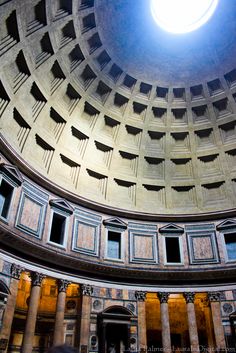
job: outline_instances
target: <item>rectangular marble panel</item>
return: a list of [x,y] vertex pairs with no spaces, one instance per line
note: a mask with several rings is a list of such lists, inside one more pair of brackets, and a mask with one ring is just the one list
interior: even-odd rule
[[157,261],[156,235],[155,234],[151,234],[139,233],[130,232],[130,260],[131,262],[144,263],[156,263]]
[[24,204],[22,208],[22,212],[19,219],[19,223],[23,226],[27,228],[32,230],[33,232],[37,232],[38,230],[40,220],[40,216],[42,205],[41,205],[27,196],[25,196],[24,200]]
[[192,241],[194,256],[196,260],[207,259],[213,259],[214,256],[211,242],[211,238],[208,236],[203,236],[199,237],[194,237],[193,236]]
[[31,190],[27,190],[27,192],[23,190],[21,196],[19,205],[18,210],[16,222],[16,227],[21,230],[37,237],[41,238],[43,227],[44,222],[47,203],[43,200],[37,197]]
[[78,227],[78,234],[76,247],[89,250],[90,251],[94,251],[95,237],[96,236],[95,232],[95,228],[91,226],[81,223],[77,223]]
[[157,263],[157,227],[156,225],[141,223],[137,223],[129,222],[128,226],[129,230],[130,248],[130,262],[133,262],[146,264],[152,264]]
[[216,241],[215,232],[209,232],[191,232],[187,233],[188,245],[190,261],[191,264],[202,264],[215,263],[219,262],[219,259],[217,245]]
[[73,250],[82,253],[89,255],[96,256],[98,256],[98,243],[99,239],[98,239],[100,232],[100,225],[87,223],[77,218],[76,218],[74,223],[73,238],[74,239],[73,246]]
[[134,240],[133,239],[134,251],[134,257],[142,259],[153,259],[153,238],[152,236],[148,236],[137,234],[133,234]]

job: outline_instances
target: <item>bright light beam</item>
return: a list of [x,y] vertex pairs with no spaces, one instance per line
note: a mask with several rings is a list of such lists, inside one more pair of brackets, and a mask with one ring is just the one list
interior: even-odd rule
[[151,11],[154,18],[157,24],[163,29],[169,32],[176,33],[186,33],[195,30],[201,26],[208,21],[213,14],[218,4],[218,0],[151,0]]

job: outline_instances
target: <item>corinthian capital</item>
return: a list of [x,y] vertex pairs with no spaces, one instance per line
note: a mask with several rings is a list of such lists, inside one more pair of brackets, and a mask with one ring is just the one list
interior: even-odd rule
[[183,294],[186,301],[186,303],[194,303],[195,293],[193,292],[186,292]]
[[24,267],[23,269],[20,265],[17,265],[13,263],[11,266],[11,276],[16,279],[20,279],[20,274],[21,276],[22,271],[24,271]]
[[135,292],[135,296],[137,300],[138,301],[145,301],[146,297],[146,292],[142,291],[137,291]]
[[208,292],[208,298],[210,302],[215,302],[220,301],[220,292]]
[[93,288],[92,286],[87,284],[83,284],[81,288],[82,290],[82,294],[86,296],[91,296],[93,293]]
[[42,282],[42,281],[46,276],[40,273],[36,272],[32,272],[30,276],[32,280],[32,286],[41,286]]
[[58,287],[58,291],[59,293],[62,292],[66,292],[68,286],[71,282],[68,281],[63,279],[58,279],[57,283]]
[[170,293],[166,292],[159,292],[158,295],[158,297],[161,303],[168,303],[168,301]]

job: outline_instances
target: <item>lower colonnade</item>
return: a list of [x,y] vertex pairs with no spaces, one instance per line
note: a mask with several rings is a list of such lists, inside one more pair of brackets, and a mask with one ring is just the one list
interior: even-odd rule
[[[189,290],[181,292],[154,291],[150,292],[139,290],[99,287],[88,284],[77,284],[64,279],[50,278],[39,272],[26,271],[18,265],[12,264],[9,282],[9,292],[6,296],[2,310],[0,346],[1,352],[15,352],[30,353],[34,351],[44,352],[51,346],[56,346],[66,343],[72,346],[79,348],[81,353],[94,352],[106,353],[111,351],[110,346],[115,346],[116,353],[121,353],[128,350],[135,352],[157,351],[159,350],[165,353],[187,350],[193,353],[206,350],[213,351],[224,351],[228,348],[225,336],[227,332],[222,321],[221,297],[223,292],[213,291],[195,293]],[[157,339],[160,334],[162,339]]]

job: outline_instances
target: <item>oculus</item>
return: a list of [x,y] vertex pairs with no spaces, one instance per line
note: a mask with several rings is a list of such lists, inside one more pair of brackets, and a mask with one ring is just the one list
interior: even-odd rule
[[200,27],[204,24],[210,19],[214,12],[218,4],[218,0],[151,0],[151,11],[155,21],[161,28],[169,32],[176,33],[185,33],[193,31]]

